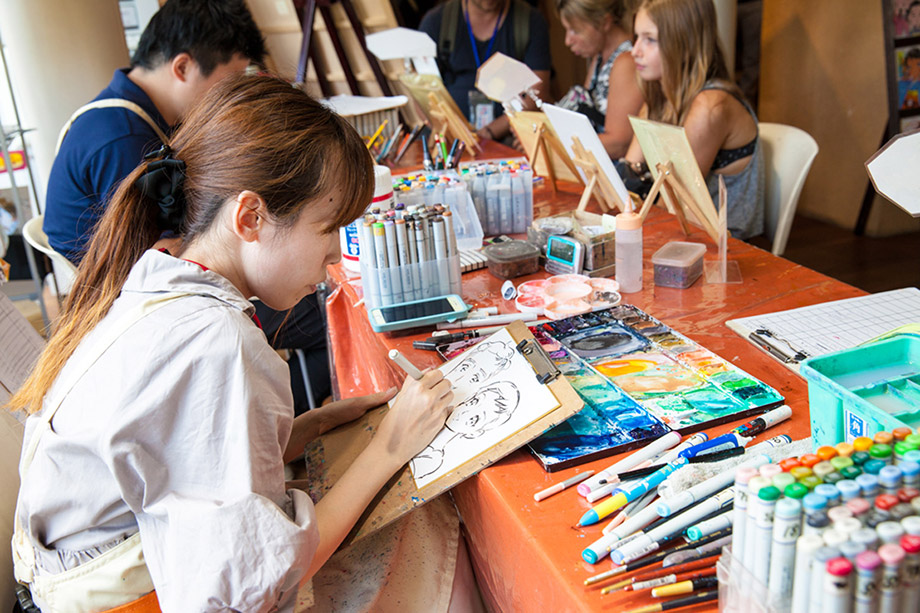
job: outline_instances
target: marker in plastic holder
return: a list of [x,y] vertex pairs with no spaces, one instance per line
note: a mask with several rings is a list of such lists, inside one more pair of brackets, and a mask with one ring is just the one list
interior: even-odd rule
[[[740,467],[735,470],[735,496],[733,510],[733,531],[739,538],[735,539],[732,546],[733,566],[736,561],[739,563],[743,560],[746,528],[746,516],[749,497],[748,486],[749,481],[757,475],[757,470],[753,467]],[[738,570],[733,569],[736,575]]]
[[906,517],[901,520],[901,524],[905,531],[905,533],[909,535],[920,536],[920,516],[915,515],[913,516]]
[[884,493],[896,495],[897,491],[902,486],[902,472],[900,468],[896,466],[884,466],[879,472],[878,477],[880,490]]
[[655,455],[668,450],[680,443],[680,434],[672,431],[594,475],[591,479],[579,484],[577,490],[582,496],[586,496],[588,492],[601,486],[601,482],[633,468],[644,461],[652,459]]
[[796,542],[801,533],[801,516],[802,510],[801,503],[795,499],[785,498],[777,501],[774,514],[768,581],[769,592],[782,602],[787,602],[792,593],[793,578]]
[[[905,459],[907,460],[901,462],[898,466],[902,473],[902,485],[905,487],[920,488],[920,462]],[[908,452],[905,457],[910,457],[913,452]]]
[[902,578],[901,611],[906,612],[913,612],[920,611],[920,536],[912,535],[905,535],[901,538],[900,545],[906,554],[902,565]]
[[873,475],[867,474],[863,474],[858,476],[855,480],[859,485],[861,489],[863,498],[871,499],[878,495],[879,491],[877,478]]
[[881,543],[884,544],[897,544],[904,534],[904,530],[900,522],[892,521],[885,521],[878,524],[875,529]]
[[882,560],[874,550],[866,550],[857,555],[855,560],[856,576],[854,587],[854,613],[874,613],[878,612],[879,590],[879,582],[882,564]]
[[746,515],[744,534],[737,533],[735,538],[744,539],[742,565],[745,568],[753,572],[755,543],[756,539],[756,518],[759,511],[759,501],[758,496],[759,490],[765,487],[772,487],[769,480],[763,477],[757,476],[748,481],[748,503]]
[[813,564],[815,553],[824,546],[824,540],[818,535],[803,535],[797,539],[796,543],[794,576],[791,613],[809,613],[809,593],[811,574],[811,568]]
[[779,489],[771,485],[758,490],[758,509],[755,519],[755,530],[753,574],[758,581],[764,584],[768,584],[773,534],[774,509],[781,495]]
[[853,597],[852,592],[852,578],[853,564],[843,556],[829,560],[826,564],[823,589],[823,604],[824,610],[833,613],[845,613],[851,610]]
[[845,480],[840,481],[835,484],[841,496],[841,501],[845,502],[861,495],[861,490],[858,483],[854,480],[845,479]]
[[900,609],[901,591],[900,568],[905,556],[904,550],[898,544],[884,544],[879,547],[878,554],[882,562],[882,569],[880,583],[879,613],[897,613]]
[[822,483],[815,487],[813,493],[824,497],[827,501],[827,508],[829,509],[841,503],[841,494],[836,486]]
[[824,593],[823,587],[826,570],[826,565],[829,560],[840,557],[840,553],[838,549],[825,546],[817,550],[814,555],[814,559],[811,568],[809,595],[809,613],[824,613],[823,609]]

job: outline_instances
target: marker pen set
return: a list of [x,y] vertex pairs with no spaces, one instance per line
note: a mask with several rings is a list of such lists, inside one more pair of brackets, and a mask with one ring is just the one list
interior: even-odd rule
[[485,235],[494,236],[502,234],[525,233],[533,220],[533,173],[526,160],[503,160],[474,162],[461,165],[461,177],[468,187]]
[[359,223],[360,263],[366,306],[370,308],[410,302],[433,297],[460,293],[461,285],[458,249],[453,227],[454,217],[450,209],[442,205],[426,206],[421,205],[405,206],[398,203],[392,210],[371,209]]
[[443,205],[451,211],[454,217],[453,221],[457,244],[460,250],[482,248],[483,229],[467,185],[455,171],[407,174],[395,177],[392,181],[392,189],[395,202],[406,207],[417,205],[428,206]]
[[757,598],[760,593],[769,605],[768,611],[789,611],[793,613],[871,611],[918,613],[920,604],[920,435],[905,427],[899,432],[886,432],[833,446],[824,446],[811,453],[758,468],[742,467],[735,471],[733,519],[734,538],[727,562],[729,591],[736,599]]

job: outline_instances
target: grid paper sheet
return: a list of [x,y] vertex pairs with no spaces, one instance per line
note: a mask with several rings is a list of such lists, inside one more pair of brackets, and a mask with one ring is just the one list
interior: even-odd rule
[[729,327],[746,338],[758,329],[768,330],[775,338],[785,340],[793,349],[806,352],[809,358],[851,348],[905,324],[920,323],[920,288],[909,287],[901,289],[825,303],[789,310],[737,319],[726,322]]
[[44,342],[42,338],[16,308],[8,296],[0,292],[0,388],[4,388],[7,393],[11,393],[18,389],[28,376],[44,346]]

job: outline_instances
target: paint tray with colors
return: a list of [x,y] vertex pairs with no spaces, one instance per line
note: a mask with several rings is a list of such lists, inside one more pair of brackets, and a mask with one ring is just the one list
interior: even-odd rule
[[549,472],[630,449],[673,429],[685,434],[766,411],[783,403],[783,397],[773,389],[637,308],[629,304],[544,324],[531,330],[587,404],[577,415],[530,443],[532,451]]

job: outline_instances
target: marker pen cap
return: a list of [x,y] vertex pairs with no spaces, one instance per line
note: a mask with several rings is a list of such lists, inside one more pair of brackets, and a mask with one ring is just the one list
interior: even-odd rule
[[878,554],[882,561],[882,563],[888,566],[897,566],[904,560],[905,553],[899,544],[890,543],[881,545],[878,549]]
[[824,482],[828,484],[834,485],[845,478],[840,473],[835,471],[829,474],[824,477]]
[[909,487],[905,486],[898,490],[896,494],[901,502],[909,503],[916,497],[920,496],[920,489],[913,487]]
[[881,523],[890,519],[890,513],[886,512],[880,512],[874,509],[872,509],[865,517],[865,526],[874,529]]
[[762,501],[773,502],[777,501],[781,496],[781,491],[773,485],[767,485],[767,486],[760,488],[757,493],[758,499]]
[[[836,525],[839,522],[845,519],[854,519],[851,511],[845,505],[839,505],[827,510],[829,519]],[[861,527],[861,522],[858,526]],[[857,519],[857,523],[859,523]]]
[[845,505],[852,513],[854,517],[860,519],[871,510],[871,505],[868,500],[861,498],[854,498],[847,501]]
[[751,478],[748,482],[748,486],[749,496],[757,496],[759,490],[763,488],[771,485],[771,481],[764,477],[758,475]]
[[822,536],[827,546],[837,548],[843,543],[848,541],[849,539],[848,535],[832,528],[823,532]]
[[818,534],[820,533],[830,525],[830,521],[825,511],[815,511],[807,516],[806,525],[810,528],[809,533]]
[[855,450],[853,444],[846,442],[839,442],[835,446],[838,456],[848,457],[852,455]]
[[878,473],[879,484],[882,489],[896,491],[901,487],[902,477],[902,472],[897,466],[884,466]]
[[784,488],[783,493],[786,497],[800,500],[808,494],[808,488],[799,483],[795,482],[788,485]]
[[875,549],[879,541],[878,536],[874,529],[868,528],[862,528],[850,534],[850,540],[864,545],[868,549]]
[[860,475],[864,473],[861,468],[855,465],[841,469],[839,472],[844,479],[854,480]]
[[804,466],[811,468],[822,460],[815,454],[808,453],[803,455],[799,459],[800,463]]
[[920,449],[920,434],[913,433],[909,435],[904,439],[903,443],[909,446],[910,449],[915,450]]
[[856,450],[850,457],[853,461],[855,465],[860,466],[870,459],[872,459],[868,452],[864,450],[862,451]]
[[582,552],[582,556],[585,561],[591,564],[595,564],[608,555],[611,547],[619,541],[619,538],[613,535],[607,534],[602,537],[590,545]]
[[910,504],[902,502],[891,508],[890,512],[892,520],[899,521],[908,516],[915,515],[915,510]]
[[884,460],[873,458],[868,461],[862,465],[862,469],[864,473],[874,475],[878,475],[882,468],[888,464]]
[[874,475],[864,474],[857,477],[855,480],[859,485],[862,491],[862,496],[867,498],[874,497],[878,492],[878,480]]
[[893,434],[887,431],[881,431],[876,433],[873,437],[873,444],[884,444],[888,445],[892,444],[894,438]]
[[735,484],[746,486],[752,478],[758,476],[758,471],[756,468],[749,466],[744,466],[736,469],[735,474]]
[[798,480],[808,477],[813,475],[813,471],[808,467],[799,465],[790,469],[790,474]]
[[816,486],[821,484],[824,481],[818,477],[814,475],[812,475],[799,480],[799,482],[807,487],[812,491]]
[[845,479],[835,483],[836,487],[840,493],[842,501],[844,502],[860,496],[861,490],[857,482],[849,479]]
[[882,443],[877,443],[870,448],[869,453],[873,459],[879,459],[889,463],[892,461],[892,449],[891,445]]
[[914,448],[903,441],[899,441],[894,444],[893,448],[894,460],[895,464],[897,464],[904,460],[904,455],[908,452],[914,449]]
[[772,477],[771,481],[774,486],[785,492],[785,488],[792,484],[796,483],[795,479],[792,475],[788,473],[781,472]]
[[784,472],[790,472],[794,468],[802,466],[797,458],[787,458],[780,461],[778,464]]
[[[905,460],[901,462],[898,466],[902,473],[904,484],[914,487],[918,487],[920,484],[920,457],[916,460],[907,458],[915,453],[914,450],[905,454]],[[920,451],[915,451],[919,457],[920,455]]]
[[867,451],[872,447],[873,443],[872,439],[868,437],[858,437],[852,442],[855,452],[862,452]]
[[831,446],[821,446],[815,451],[815,455],[817,455],[822,461],[826,461],[838,455],[836,449]]
[[798,518],[802,512],[802,505],[800,501],[792,498],[782,498],[777,501],[774,511],[775,517],[786,519],[791,519]]
[[783,472],[781,467],[775,464],[765,464],[759,468],[759,475],[772,480],[773,477]]
[[900,502],[896,496],[889,494],[882,494],[875,497],[873,502],[874,506],[877,511],[886,512],[890,511],[891,508]]
[[[859,530],[863,529],[861,522],[857,519],[852,517],[848,517],[833,523],[835,530],[844,534],[850,538],[852,534]],[[836,507],[840,509],[844,507]]]
[[843,556],[855,564],[855,560],[858,555],[866,550],[865,545],[851,541],[848,541],[841,544],[839,548]]
[[906,554],[916,554],[920,553],[920,536],[908,534],[904,534],[900,539],[899,544]]
[[806,514],[818,511],[822,511],[827,508],[828,502],[826,498],[817,493],[812,492],[806,495],[802,500],[803,507]]
[[834,469],[834,470],[839,471],[847,467],[853,466],[854,464],[853,460],[847,456],[837,456],[830,459],[829,462]]
[[897,543],[904,534],[904,530],[900,522],[890,521],[883,521],[875,528],[881,543]]
[[901,524],[907,534],[916,536],[920,536],[920,516],[914,515],[906,517],[901,520]]
[[841,503],[841,495],[836,486],[822,483],[814,487],[813,493],[824,497],[827,501],[827,506],[832,507]]
[[829,474],[835,471],[834,467],[827,461],[821,461],[813,466],[812,468],[814,475],[822,479]]
[[909,427],[901,426],[903,427],[898,427],[892,430],[892,434],[895,441],[904,441],[909,435],[913,434],[913,430]]
[[849,575],[854,569],[853,565],[849,560],[844,557],[837,557],[826,562],[826,571],[827,573],[836,577],[844,577]]
[[858,569],[868,571],[875,571],[882,564],[882,560],[878,553],[870,549],[857,555],[855,561]]

